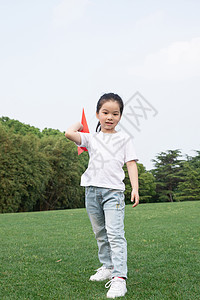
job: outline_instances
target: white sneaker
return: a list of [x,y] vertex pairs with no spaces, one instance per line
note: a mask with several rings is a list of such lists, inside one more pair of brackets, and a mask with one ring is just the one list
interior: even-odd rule
[[108,288],[110,287],[109,291],[107,293],[107,298],[112,298],[121,297],[125,296],[125,295],[127,291],[126,284],[126,280],[122,279],[118,277],[113,277],[115,278],[106,283],[105,287]]
[[112,277],[112,269],[107,269],[107,268],[103,266],[96,270],[97,272],[93,275],[90,277],[91,282],[92,281],[101,281],[109,279],[113,278]]

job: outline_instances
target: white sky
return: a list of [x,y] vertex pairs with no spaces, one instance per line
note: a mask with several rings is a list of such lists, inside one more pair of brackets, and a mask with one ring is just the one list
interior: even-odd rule
[[36,0],[32,1],[22,0],[0,0],[0,116],[6,116],[37,127],[41,129],[47,127],[63,131],[81,118],[82,107],[84,107],[90,130],[94,131],[97,122],[95,118],[96,103],[101,95],[106,92],[118,93],[126,103],[137,90],[159,112],[155,117],[149,112],[146,120],[140,117],[140,132],[134,132],[136,150],[141,163],[148,169],[152,168],[152,161],[157,153],[171,149],[181,149],[184,154],[194,155],[193,149],[200,150],[200,119],[199,115],[200,111],[200,0],[139,0]]

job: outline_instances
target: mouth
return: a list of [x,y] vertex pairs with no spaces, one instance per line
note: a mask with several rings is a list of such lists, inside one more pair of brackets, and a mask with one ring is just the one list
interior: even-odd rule
[[113,123],[111,122],[106,122],[106,125],[113,125]]

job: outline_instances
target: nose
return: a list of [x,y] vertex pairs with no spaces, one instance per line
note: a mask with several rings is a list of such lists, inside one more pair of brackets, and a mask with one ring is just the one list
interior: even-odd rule
[[107,118],[108,120],[112,120],[112,115],[110,114],[108,114]]

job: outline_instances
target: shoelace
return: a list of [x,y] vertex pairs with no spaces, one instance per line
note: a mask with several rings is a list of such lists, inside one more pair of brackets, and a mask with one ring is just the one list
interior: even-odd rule
[[112,284],[112,287],[115,282],[117,285],[117,280],[113,278],[114,279],[112,279],[105,284],[105,288],[109,288]]
[[103,266],[99,268],[94,271],[98,271],[96,272],[98,273],[105,269],[105,267]]
[[119,282],[118,278],[113,278],[105,284],[105,287],[108,288],[112,286],[113,288],[118,287],[119,283]]

